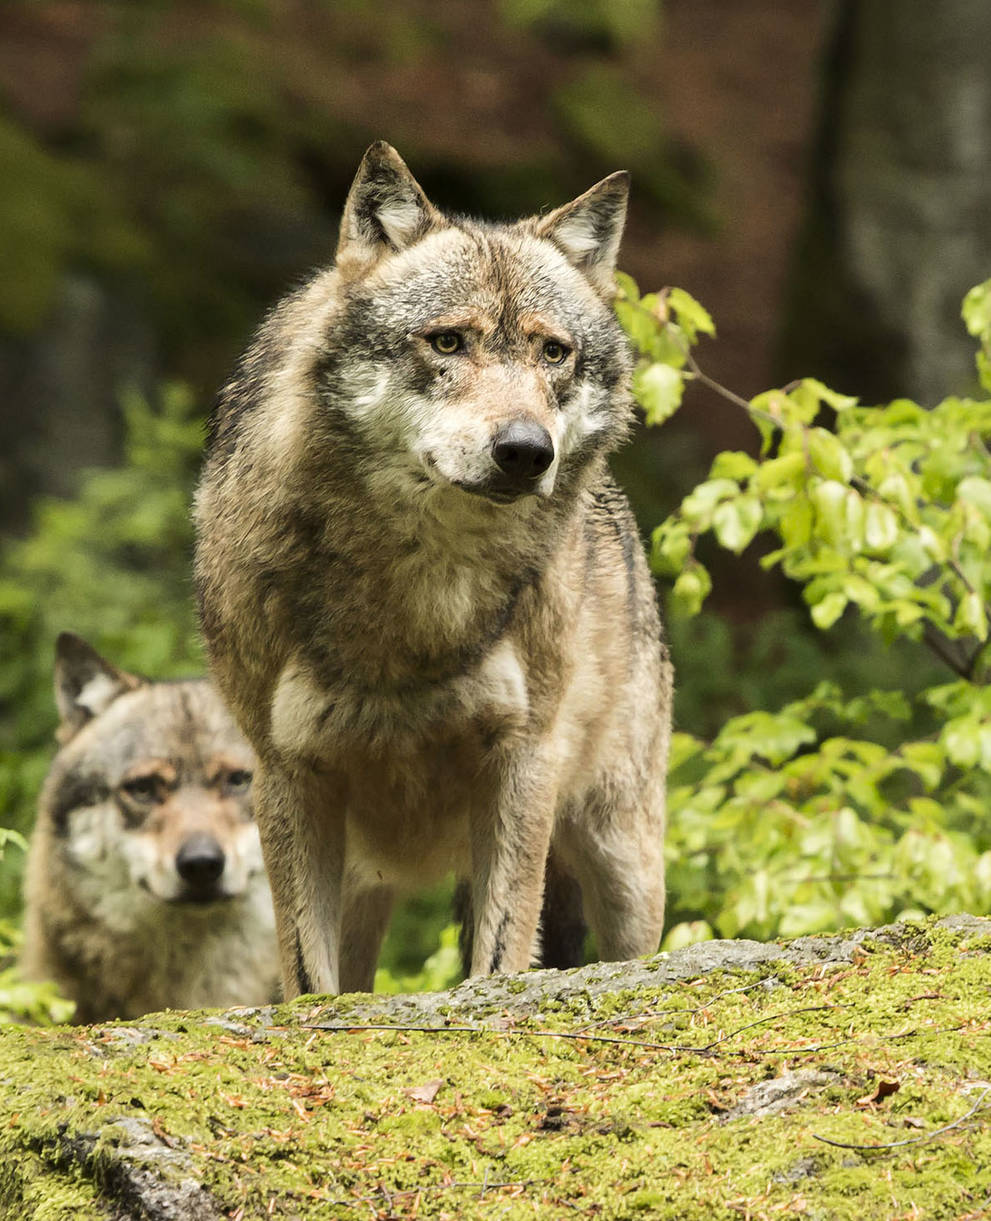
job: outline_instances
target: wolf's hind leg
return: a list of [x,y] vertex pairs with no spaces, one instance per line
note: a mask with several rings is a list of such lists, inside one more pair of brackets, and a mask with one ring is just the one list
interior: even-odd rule
[[580,966],[584,963],[584,942],[587,929],[583,913],[583,899],[578,882],[562,866],[557,852],[552,844],[548,857],[545,875],[545,885],[541,918],[539,963],[542,967],[564,969]]
[[339,947],[341,927],[341,901],[345,844],[343,819],[336,814],[344,805],[311,777],[265,766],[259,769],[255,787],[255,805],[265,861],[273,894],[279,940],[284,993],[287,999],[308,992],[339,993]]
[[603,820],[600,816],[569,824],[561,840],[566,843],[565,864],[581,886],[585,918],[596,938],[598,959],[605,961],[624,960],[656,952],[663,928],[665,898],[663,840],[663,801],[651,817],[640,811],[631,812],[610,811]]
[[372,991],[378,957],[393,905],[393,892],[385,886],[346,895],[343,914],[340,957],[340,988],[343,993]]
[[[539,952],[533,955],[535,965],[545,968],[565,969],[582,965],[584,961],[584,942],[587,929],[583,916],[582,897],[578,883],[560,866],[552,846],[546,865],[538,941]],[[458,882],[454,897],[454,918],[460,924],[459,945],[464,975],[470,976],[473,952],[474,926],[470,883]]]

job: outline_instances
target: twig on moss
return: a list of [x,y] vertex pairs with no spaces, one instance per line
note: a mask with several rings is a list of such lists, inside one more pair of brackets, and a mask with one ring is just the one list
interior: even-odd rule
[[813,1137],[823,1143],[840,1148],[864,1151],[884,1150],[925,1143],[959,1126],[983,1108],[985,1098],[991,1091],[991,1086],[984,1089],[973,1106],[964,1114],[952,1122],[923,1135],[894,1142],[871,1144],[858,1144],[838,1141],[812,1132]]
[[834,1004],[822,1004],[769,1015],[733,1030],[704,1045],[691,1045],[676,1043],[663,1043],[617,1036],[594,1034],[581,1031],[555,1031],[544,1029],[497,1029],[481,1026],[444,1026],[420,1024],[360,1023],[340,1023],[304,1024],[302,1028],[335,1032],[391,1031],[395,1032],[492,1034],[502,1036],[557,1038],[567,1040],[593,1042],[701,1055],[710,1055],[713,1049],[744,1031],[763,1024],[800,1013],[833,1009],[839,1007]]
[[606,1036],[575,1032],[523,1029],[507,1029],[503,1030],[481,1026],[447,1026],[376,1023],[367,1024],[343,1023],[328,1023],[324,1024],[306,1024],[301,1028],[337,1032],[390,1031],[396,1032],[457,1033],[489,1034],[504,1037],[512,1036],[523,1037],[545,1037],[635,1046],[658,1050],[699,1052],[707,1049],[631,1039],[617,1036]]

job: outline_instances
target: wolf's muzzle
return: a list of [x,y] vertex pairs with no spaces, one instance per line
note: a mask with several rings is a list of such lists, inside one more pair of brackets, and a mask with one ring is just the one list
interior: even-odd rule
[[554,459],[553,442],[548,432],[540,425],[532,421],[514,420],[503,427],[494,438],[491,451],[493,460],[504,477],[507,488],[514,487],[522,492],[527,490],[548,470]]
[[176,856],[176,871],[186,886],[186,898],[205,900],[216,896],[216,889],[225,867],[225,854],[220,844],[213,836],[203,833],[190,835],[181,846]]

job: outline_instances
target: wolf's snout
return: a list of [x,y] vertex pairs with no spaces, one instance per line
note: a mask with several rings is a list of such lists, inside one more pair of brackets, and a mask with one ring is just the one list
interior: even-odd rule
[[547,471],[554,459],[553,443],[549,434],[544,428],[535,422],[515,420],[503,427],[495,437],[492,447],[492,456],[499,469],[514,482],[524,483],[536,480]]
[[191,835],[182,845],[176,855],[176,868],[179,875],[192,890],[205,891],[213,887],[221,877],[225,866],[225,855],[222,847],[213,836],[203,833]]

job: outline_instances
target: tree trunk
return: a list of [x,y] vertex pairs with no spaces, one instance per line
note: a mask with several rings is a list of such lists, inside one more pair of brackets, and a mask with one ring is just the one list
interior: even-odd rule
[[927,4],[904,4],[894,0],[844,0],[838,9],[832,49],[827,64],[808,216],[797,254],[779,361],[781,379],[815,373],[870,402],[907,394],[926,402],[974,389],[973,345],[960,322],[960,301],[969,287],[991,275],[991,6],[984,0],[934,0]]

